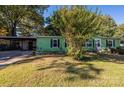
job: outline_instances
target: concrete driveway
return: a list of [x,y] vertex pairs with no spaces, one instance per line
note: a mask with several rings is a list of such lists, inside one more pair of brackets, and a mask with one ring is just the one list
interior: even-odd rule
[[0,50],[0,66],[5,65],[16,62],[17,61],[23,60],[24,59],[28,57],[32,54],[32,51],[3,51],[1,52]]

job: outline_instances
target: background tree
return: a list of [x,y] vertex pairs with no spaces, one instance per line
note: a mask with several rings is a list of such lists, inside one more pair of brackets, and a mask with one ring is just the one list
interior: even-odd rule
[[2,28],[1,26],[0,31],[0,36],[6,36],[8,33],[5,28]]
[[[18,30],[22,33],[20,34],[26,35],[24,34],[25,32],[29,34],[30,33],[32,33],[41,32],[43,27],[44,22],[43,18],[43,14],[44,10],[49,6],[42,6],[32,5],[34,6],[28,5],[30,6],[22,5],[24,6],[18,5],[7,5],[9,6],[5,5],[7,6],[0,6],[0,25],[6,29],[9,33],[9,35],[14,36],[18,35],[17,34],[17,30]],[[36,30],[37,28],[37,32]]]
[[101,15],[100,17],[102,21],[101,29],[95,34],[105,37],[113,37],[117,29],[117,25],[113,18],[111,16]]
[[84,51],[82,47],[82,45],[86,40],[87,39],[92,35],[94,34],[94,32],[98,31],[101,24],[101,21],[98,16],[98,11],[94,12],[92,12],[89,10],[84,6],[70,6],[72,7],[67,8],[69,7],[64,7],[55,12],[54,13],[52,17],[50,17],[50,26],[51,24],[53,28],[60,32],[61,34],[65,39],[68,44],[68,54],[72,56],[77,59],[78,59],[82,58]]
[[44,30],[45,35],[54,36],[61,36],[61,33],[58,28],[57,28],[51,24],[51,17],[46,18],[46,21],[45,21],[47,25],[45,27],[45,32]]
[[114,35],[114,37],[123,38],[124,38],[124,24],[120,24],[122,25],[119,25],[117,30]]
[[52,36],[61,36],[61,34],[58,29],[56,29],[50,24],[45,27],[45,32],[44,30],[45,35]]

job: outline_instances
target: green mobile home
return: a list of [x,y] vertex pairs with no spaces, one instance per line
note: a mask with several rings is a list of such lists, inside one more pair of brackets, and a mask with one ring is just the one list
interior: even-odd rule
[[37,37],[37,44],[36,42],[37,46],[36,44],[37,48],[37,52],[45,52],[43,53],[52,52],[66,52],[67,51],[66,46],[66,44],[64,38],[63,38],[60,36],[41,36]]
[[84,46],[85,50],[90,51],[97,51],[95,50],[104,51],[106,49],[114,48],[115,49],[120,46],[120,39],[118,38],[112,38],[111,36],[111,38],[99,36],[95,36],[97,37],[94,37],[86,41]]
[[[37,37],[37,46],[36,44],[37,48],[37,52],[45,53],[50,52],[60,52],[62,53],[67,51],[67,45],[64,38],[60,36],[41,36]],[[94,51],[98,50],[100,51],[104,51],[104,49],[115,48],[119,47],[120,45],[120,39],[118,38],[112,38],[97,36],[98,37],[94,37],[86,41],[84,45],[81,47],[85,47],[83,48],[87,51]]]

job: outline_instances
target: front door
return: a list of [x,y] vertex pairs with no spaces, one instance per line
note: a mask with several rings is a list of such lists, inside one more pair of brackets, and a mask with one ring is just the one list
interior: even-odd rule
[[95,47],[98,52],[101,48],[101,39],[95,39]]

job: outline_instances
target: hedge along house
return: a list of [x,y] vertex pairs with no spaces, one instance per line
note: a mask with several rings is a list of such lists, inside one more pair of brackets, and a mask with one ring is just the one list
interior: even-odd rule
[[[56,52],[63,53],[67,52],[67,45],[64,38],[60,36],[41,36],[37,37],[37,42],[36,44],[37,48],[37,52],[44,53],[48,53],[53,52],[51,53]],[[97,51],[102,51],[106,49],[115,48],[115,49],[120,46],[120,39],[118,38],[110,38],[98,36],[96,37],[94,37],[86,41],[85,44],[82,44],[82,48],[83,48],[87,51],[95,51],[99,50]]]

